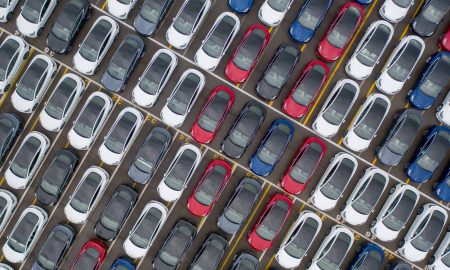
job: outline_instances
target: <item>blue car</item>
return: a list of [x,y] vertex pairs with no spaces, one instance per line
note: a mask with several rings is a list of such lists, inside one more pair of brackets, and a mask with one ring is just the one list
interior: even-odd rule
[[351,270],[372,269],[382,269],[383,262],[384,258],[384,253],[382,249],[378,245],[370,243],[366,243],[358,248],[358,252],[355,256],[349,268],[347,269]]
[[406,167],[406,174],[411,180],[417,183],[423,183],[429,180],[434,172],[446,157],[450,144],[450,129],[443,126],[434,126],[428,133],[426,137],[414,155],[410,162]]
[[319,27],[325,15],[332,4],[332,0],[307,0],[303,5],[300,10],[298,15],[293,23],[291,24],[289,32],[292,39],[298,42],[302,43],[306,43],[310,41],[318,27]]
[[362,5],[367,5],[371,4],[373,0],[356,0],[356,2]]
[[450,80],[450,76],[447,75],[450,69],[450,52],[439,52],[432,56],[426,65],[418,79],[414,88],[410,91],[409,96],[409,102],[416,108],[424,110],[430,108],[434,103],[438,95],[443,92],[444,88],[448,84]]
[[111,264],[110,270],[135,270],[136,268],[132,261],[130,259],[123,257],[119,257],[121,258],[116,259],[112,265]]
[[234,11],[240,14],[244,14],[248,13],[252,6],[253,6],[254,0],[229,0],[228,3],[230,8]]
[[288,144],[292,138],[294,134],[295,130],[291,123],[284,119],[278,119],[272,123],[264,138],[250,160],[249,165],[250,169],[257,175],[262,176],[266,176],[272,172],[276,164],[279,160],[281,156],[284,152]]
[[437,198],[447,203],[450,202],[450,166],[449,166],[443,175],[442,179],[437,183],[436,184],[433,190],[433,192]]

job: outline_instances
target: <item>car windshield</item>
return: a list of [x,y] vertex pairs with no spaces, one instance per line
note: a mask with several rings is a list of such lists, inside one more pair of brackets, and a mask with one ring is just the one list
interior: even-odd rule
[[27,0],[21,12],[21,14],[27,21],[31,23],[36,24],[39,22],[41,14],[40,15],[43,5],[45,4],[46,0]]
[[195,194],[195,199],[202,204],[206,206],[211,205],[213,201],[219,193],[224,182],[226,177],[227,171],[222,165],[215,165],[208,174],[204,177]]
[[275,165],[275,164],[279,157],[283,152],[286,146],[289,141],[291,135],[290,133],[290,129],[286,124],[281,124],[276,127],[263,144],[260,150],[257,155],[260,160],[265,163],[271,165]]
[[27,212],[19,222],[17,226],[12,233],[7,243],[10,248],[19,253],[23,253],[27,250],[29,243],[34,236],[35,231],[39,221],[39,217],[35,214],[31,212]]
[[419,42],[415,40],[411,40],[406,46],[404,50],[399,52],[394,59],[394,63],[388,68],[387,73],[395,80],[400,82],[404,82],[407,78],[412,70],[421,53],[422,46]]
[[408,219],[414,208],[417,198],[416,194],[410,190],[406,190],[401,196],[400,200],[395,205],[395,203],[389,207],[394,209],[388,209],[388,213],[382,221],[385,226],[389,229],[393,231],[399,231],[404,225]]
[[280,230],[285,218],[288,213],[289,206],[285,200],[279,200],[274,204],[264,213],[264,217],[262,221],[259,225],[256,231],[257,235],[263,239],[267,241],[272,241],[278,232]]
[[171,266],[176,266],[178,262],[183,255],[187,247],[190,245],[192,233],[191,230],[183,225],[177,225],[177,229],[170,236],[169,240],[165,244],[161,250],[159,254],[159,258],[165,263]]
[[322,17],[323,17],[324,12],[327,8],[329,3],[329,0],[315,0],[313,1],[309,1],[307,6],[306,6],[304,10],[297,19],[300,24],[304,27],[310,30],[315,30],[318,26]]
[[99,120],[100,113],[104,110],[105,102],[100,96],[94,96],[88,103],[76,122],[73,128],[76,133],[82,137],[86,138],[90,138],[95,131],[96,124]]
[[[439,1],[430,1],[430,4],[427,5],[423,11],[422,16],[424,19],[434,24],[439,24],[447,12],[448,8],[447,9],[443,8],[442,4],[440,5]],[[443,3],[446,1],[440,1]],[[444,5],[448,5],[448,2],[447,4]]]
[[321,192],[328,198],[333,200],[337,200],[344,190],[352,175],[355,165],[350,159],[344,158],[340,163],[334,166],[338,166],[330,176],[327,176],[325,182],[321,188]]
[[58,22],[55,22],[51,30],[54,35],[58,38],[64,41],[69,41],[71,36],[71,29],[66,26],[63,25]]
[[251,106],[245,113],[236,125],[232,131],[229,135],[229,139],[235,144],[240,147],[246,147],[249,142],[249,140],[253,135],[256,129],[258,128],[261,117],[263,115],[263,111],[259,107],[255,106]]
[[114,55],[110,63],[108,64],[107,71],[110,76],[118,80],[124,80],[127,76],[129,69],[132,64],[135,55],[140,46],[136,40],[132,38],[127,38],[121,45]]
[[378,267],[382,264],[383,260],[383,259],[378,251],[372,250],[366,255],[361,257],[356,264],[360,263],[358,267],[357,266],[357,270],[375,270],[380,268]]
[[384,189],[385,183],[386,185],[387,180],[384,176],[376,172],[371,179],[367,180],[368,184],[363,185],[359,191],[358,189],[356,200],[353,201],[352,206],[358,213],[365,215],[369,215],[374,208],[380,197]]
[[82,253],[75,264],[72,268],[74,270],[92,270],[96,269],[97,264],[99,256],[100,256],[99,252],[94,248],[89,248]]
[[408,114],[405,118],[404,122],[401,126],[393,136],[387,143],[387,148],[394,153],[399,155],[403,155],[408,149],[414,139],[417,132],[420,127],[421,120],[418,115],[412,114]]
[[184,35],[191,35],[194,29],[194,26],[199,16],[203,9],[205,0],[188,0],[188,3],[186,4],[181,12],[174,22],[173,27],[180,33]]
[[297,86],[295,90],[292,95],[292,97],[296,103],[304,106],[308,106],[316,95],[319,90],[325,75],[326,71],[321,65],[315,65],[310,71],[306,73]]
[[31,101],[35,98],[35,96],[40,89],[38,89],[38,86],[42,86],[42,81],[47,71],[48,66],[47,62],[43,59],[39,58],[35,58],[36,60],[32,62],[32,63],[25,72],[25,74],[21,77],[19,82],[17,83],[16,92],[21,97],[26,100]]
[[107,229],[111,231],[118,231],[123,219],[125,218],[128,212],[128,208],[130,205],[130,201],[132,200],[131,195],[129,192],[121,190],[116,193],[111,200],[107,206],[99,222]]
[[392,0],[392,2],[396,4],[396,5],[400,7],[405,8],[409,7],[409,6],[413,0]]
[[434,66],[425,77],[425,80],[421,83],[420,83],[419,87],[425,95],[429,96],[434,98],[438,96],[445,87],[448,81],[447,73],[450,68],[450,57],[444,54],[437,62]]
[[144,92],[151,95],[155,95],[160,89],[162,82],[166,79],[165,75],[170,66],[172,59],[168,54],[164,53],[160,53],[147,70],[147,71],[140,81],[139,86]]
[[189,73],[182,81],[174,91],[176,91],[174,95],[170,99],[167,105],[170,110],[174,113],[178,115],[182,115],[186,114],[188,109],[196,94],[201,80],[199,76],[193,73]]
[[0,0],[0,7],[5,8],[8,6],[9,2],[9,0]]
[[202,47],[203,51],[208,55],[213,58],[219,58],[230,40],[229,39],[233,32],[236,22],[231,16],[225,15],[214,30],[210,35],[205,42]]
[[389,105],[384,99],[380,98],[376,98],[371,104],[369,108],[366,108],[366,111],[362,113],[360,118],[357,120],[357,124],[354,129],[355,134],[361,138],[365,140],[371,140],[375,134],[382,122],[387,111]]
[[41,181],[40,186],[45,192],[51,195],[57,195],[60,187],[64,182],[66,178],[68,170],[68,167],[71,163],[71,159],[66,155],[61,153],[55,158],[47,169]]
[[267,3],[270,7],[276,11],[280,12],[284,12],[287,8],[290,1],[288,0],[268,0]]
[[119,154],[123,152],[126,147],[131,135],[131,132],[134,130],[137,119],[136,114],[129,112],[125,112],[117,122],[113,129],[109,134],[106,139],[104,143],[107,149],[114,153]]
[[93,62],[98,59],[101,47],[104,46],[104,42],[106,38],[107,38],[112,27],[111,23],[104,19],[102,19],[96,24],[89,34],[85,39],[80,48],[79,52],[83,58],[89,61]]
[[265,35],[264,31],[256,28],[252,31],[239,48],[234,58],[233,59],[233,63],[240,69],[245,71],[249,71],[257,57],[262,47],[264,41]]
[[323,151],[322,147],[317,143],[313,142],[307,147],[299,157],[293,166],[288,175],[295,181],[299,183],[304,184],[310,177],[317,165],[320,159],[321,155]]
[[437,240],[442,229],[445,224],[446,217],[439,211],[434,211],[431,216],[425,219],[416,231],[413,236],[411,243],[415,248],[423,252],[428,252],[433,246]]
[[239,192],[225,211],[224,216],[231,222],[235,224],[241,224],[244,219],[248,214],[251,210],[256,195],[258,191],[255,185],[251,184],[245,184]]
[[385,47],[389,40],[391,29],[385,25],[381,24],[374,30],[373,34],[369,35],[367,40],[365,40],[365,44],[360,49],[356,56],[357,60],[362,64],[369,67],[374,67],[381,55]]
[[67,234],[59,230],[52,234],[45,243],[38,255],[36,259],[39,265],[46,269],[53,269],[57,268],[57,264],[59,259],[63,252],[66,247],[68,240],[69,240]]
[[139,151],[138,155],[134,164],[140,171],[151,174],[154,170],[164,150],[167,140],[166,136],[160,132],[153,132],[150,138],[146,142],[142,149]]
[[293,59],[295,59],[297,52],[295,47],[289,46],[283,49],[276,57],[276,58],[272,64],[266,72],[263,78],[266,83],[273,87],[278,88],[282,88],[282,87],[290,74],[290,70],[292,66]]
[[444,254],[445,254],[441,259],[444,264],[448,267],[450,267],[450,243],[445,250]]
[[344,233],[340,233],[332,244],[332,246],[325,250],[326,254],[322,257],[321,257],[317,263],[320,269],[325,270],[334,270],[339,269],[339,267],[346,254],[351,243],[351,237]]
[[420,157],[417,162],[418,166],[423,169],[427,171],[432,172],[437,168],[448,152],[448,146],[450,142],[450,133],[442,129],[436,136],[429,146],[425,151]]
[[195,152],[189,149],[183,151],[181,155],[167,175],[164,181],[167,186],[176,191],[181,191],[186,182],[189,178],[192,169],[195,163],[197,156]]
[[333,46],[337,48],[344,48],[354,31],[356,25],[357,25],[360,15],[360,11],[355,7],[351,6],[343,13],[327,37],[327,41]]
[[202,113],[198,121],[198,125],[203,129],[209,132],[213,132],[216,130],[217,126],[224,115],[227,109],[230,98],[228,92],[224,91],[218,91],[214,96]]
[[10,170],[17,176],[21,178],[27,177],[29,172],[32,168],[31,168],[33,161],[38,153],[41,146],[41,141],[34,136],[28,138],[26,142],[20,148],[12,161],[10,165]]
[[301,259],[305,254],[307,250],[313,241],[319,226],[318,222],[312,218],[307,218],[303,223],[299,224],[299,229],[295,230],[294,232],[288,241],[288,244],[284,248],[287,254],[297,259]]
[[97,192],[102,179],[100,175],[94,172],[90,172],[86,177],[73,197],[70,202],[71,207],[78,212],[83,213],[88,213],[91,203],[95,198]]
[[165,2],[168,0],[146,0],[142,6],[139,13],[141,15],[143,19],[151,23],[157,23],[162,12],[164,8]]
[[152,207],[145,215],[134,232],[131,234],[130,239],[131,242],[138,247],[144,249],[148,247],[151,242],[154,235],[158,229],[162,216],[162,212],[158,209],[156,207]]
[[0,80],[3,81],[6,77],[8,68],[15,63],[10,61],[14,58],[15,54],[16,55],[17,51],[19,48],[19,43],[13,39],[8,39],[5,43],[1,45],[0,50],[0,59],[3,59],[0,63]]
[[8,202],[3,195],[1,196],[0,197],[0,223],[2,223],[5,219],[5,214],[8,209]]
[[190,270],[201,270],[214,269],[217,264],[219,263],[223,253],[224,249],[226,248],[222,242],[217,239],[212,239],[205,247],[198,256],[191,266]]
[[330,103],[323,113],[322,117],[328,122],[334,125],[339,126],[343,121],[345,116],[349,110],[354,98],[357,91],[356,87],[349,83],[345,83],[339,91],[335,95],[330,101]]
[[73,95],[76,89],[77,83],[75,80],[67,76],[57,87],[45,107],[45,112],[53,118],[58,120],[62,119],[67,111],[67,107],[71,105],[70,102]]

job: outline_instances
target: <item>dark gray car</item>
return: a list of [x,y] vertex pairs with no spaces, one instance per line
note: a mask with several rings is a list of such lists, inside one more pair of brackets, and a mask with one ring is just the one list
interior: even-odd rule
[[142,35],[147,36],[153,36],[158,28],[160,23],[164,18],[168,10],[172,4],[174,0],[146,0],[140,8],[139,12],[136,16],[134,20],[134,27],[137,32]]
[[232,266],[230,270],[257,270],[259,263],[259,259],[254,255],[248,252],[244,251],[240,253],[240,254],[234,261]]
[[443,19],[447,13],[450,8],[450,1],[446,0],[430,0],[425,2],[420,11],[413,20],[411,24],[414,31],[416,34],[426,37],[433,35],[440,23]]
[[212,232],[202,245],[195,257],[189,268],[191,270],[195,270],[199,269],[206,270],[216,270],[223,256],[228,245],[228,241],[224,238],[218,234]]
[[0,115],[0,166],[2,165],[6,157],[21,131],[22,125],[22,120],[16,115],[12,113],[4,113]]

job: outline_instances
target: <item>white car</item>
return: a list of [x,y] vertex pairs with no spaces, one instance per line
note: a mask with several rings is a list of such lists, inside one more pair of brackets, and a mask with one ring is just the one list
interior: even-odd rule
[[49,131],[59,132],[70,117],[78,103],[85,89],[85,83],[79,76],[72,73],[66,73],[59,81],[54,91],[49,99],[45,104],[45,106],[41,112],[39,118],[42,127]]
[[334,136],[338,131],[340,127],[345,121],[346,117],[358,96],[360,90],[359,86],[355,81],[348,79],[343,79],[338,81],[324,103],[315,120],[312,126],[313,130],[323,137],[330,138]]
[[57,72],[57,66],[54,60],[47,56],[41,54],[35,56],[31,61],[24,73],[17,83],[14,91],[11,96],[11,102],[15,110],[24,113],[31,113],[34,111],[46,92]]
[[376,81],[376,87],[382,92],[386,94],[391,95],[398,93],[402,88],[405,83],[410,77],[411,74],[422,55],[425,48],[425,42],[419,37],[414,35],[410,35],[403,38],[394,50],[383,68],[380,75]]
[[12,19],[14,10],[19,0],[6,0],[4,1],[3,1],[1,6],[0,7],[0,22],[4,23]]
[[318,215],[310,211],[306,210],[301,212],[298,218],[293,224],[282,242],[278,251],[275,255],[275,259],[283,268],[290,269],[298,267],[300,264],[302,259],[306,256],[309,249],[320,231],[322,225],[322,221]]
[[346,73],[355,80],[363,80],[369,77],[376,65],[377,65],[387,46],[390,42],[394,33],[394,29],[391,24],[383,20],[379,20],[372,23],[367,29],[364,35],[355,50],[352,56],[348,61],[345,67]]
[[58,2],[58,0],[26,0],[19,15],[16,20],[17,30],[22,34],[30,38],[35,38],[39,36],[42,32],[43,28]]
[[227,51],[230,45],[239,31],[240,27],[240,22],[238,17],[234,14],[230,12],[223,12],[216,20],[197,51],[194,57],[194,60],[198,66],[205,70],[214,71],[224,55]]
[[429,258],[427,266],[429,270],[435,270],[450,269],[450,232],[448,229],[444,238],[441,242],[439,246],[433,255]]
[[424,260],[431,249],[432,249],[439,238],[440,234],[445,227],[448,216],[447,211],[441,207],[433,203],[428,203],[419,208],[417,216],[404,238],[399,243],[398,253],[411,262],[416,262]]
[[447,126],[450,126],[450,92],[448,92],[445,98],[442,103],[437,109],[436,116],[437,120]]
[[7,239],[6,243],[3,246],[2,251],[5,259],[12,263],[20,263],[24,262],[33,248],[41,234],[44,227],[48,220],[48,216],[44,209],[33,205],[31,205],[24,209]]
[[206,16],[211,5],[211,0],[185,0],[185,1],[175,17],[174,16],[173,21],[166,33],[166,39],[169,44],[178,49],[184,49],[186,48]]
[[17,203],[17,199],[15,195],[11,192],[9,191],[4,189],[0,189],[0,232],[2,232],[5,226],[12,214],[12,213],[16,207]]
[[155,103],[166,84],[170,79],[178,63],[178,58],[173,52],[167,49],[159,49],[153,56],[139,80],[132,92],[132,99],[137,105],[148,108],[152,107]]
[[70,145],[79,150],[85,150],[89,148],[95,139],[98,133],[102,128],[113,106],[111,98],[107,95],[101,92],[93,92],[88,98],[85,104],[79,114],[77,120],[75,120],[73,126],[67,134]]
[[137,0],[108,0],[106,8],[110,14],[119,19],[126,19],[133,8],[137,2]]
[[420,195],[416,188],[406,184],[400,183],[390,189],[390,195],[378,215],[376,219],[372,221],[370,230],[373,236],[374,236],[380,240],[386,242],[396,239],[399,233],[405,226],[418,202]]
[[81,224],[85,222],[92,211],[100,200],[109,182],[109,174],[103,169],[96,166],[91,166],[86,170],[72,195],[70,196],[69,200],[64,209],[65,217],[71,222],[77,224]]
[[157,191],[159,195],[164,201],[171,202],[175,201],[180,198],[180,197],[187,185],[200,162],[202,157],[202,153],[200,149],[196,146],[191,144],[185,144],[179,148],[175,156],[170,164],[157,188]]
[[93,75],[111,46],[113,42],[117,37],[119,32],[119,26],[115,20],[107,16],[100,16],[94,23],[73,58],[74,68],[85,75]]
[[124,242],[123,247],[127,255],[132,258],[136,259],[144,257],[147,252],[151,246],[154,240],[164,225],[167,217],[168,211],[167,207],[161,203],[157,201],[152,200],[145,206],[136,222]]
[[106,164],[111,165],[115,165],[119,164],[138,135],[144,121],[143,115],[137,109],[130,107],[125,107],[119,114],[114,123],[105,137],[98,151],[101,160]]
[[265,0],[259,10],[258,15],[260,21],[269,26],[275,26],[279,25],[289,9],[293,1],[294,0]]
[[338,152],[332,159],[325,172],[317,185],[312,191],[309,200],[314,206],[323,211],[332,210],[336,205],[338,201],[343,195],[345,189],[356,171],[358,164],[357,160],[348,153]]
[[347,132],[343,140],[344,145],[351,150],[357,152],[362,152],[368,148],[373,138],[376,137],[378,131],[389,111],[391,103],[389,98],[382,94],[374,93],[369,95],[358,111],[358,112],[351,124],[350,128]]
[[0,263],[0,270],[13,270],[15,269],[10,266],[4,263]]
[[401,21],[407,14],[410,7],[414,4],[414,0],[400,0],[402,1],[394,0],[385,0],[383,4],[380,8],[379,10],[379,14],[386,20],[392,23],[397,23]]
[[366,222],[370,214],[374,212],[376,206],[380,200],[383,193],[389,182],[388,174],[379,168],[369,167],[364,173],[354,188],[350,196],[342,207],[341,216],[344,221],[354,226],[362,225]]
[[6,93],[10,88],[10,86],[29,54],[30,47],[21,37],[15,36],[10,35],[5,38],[0,46],[0,57],[2,61],[0,65],[0,94]]
[[50,140],[43,134],[36,131],[32,131],[26,136],[16,152],[15,156],[12,159],[5,174],[6,183],[11,187],[15,189],[24,189],[31,180],[40,166],[50,146]]
[[179,80],[160,113],[161,120],[171,127],[180,127],[184,122],[187,116],[201,92],[205,84],[205,76],[200,72],[194,69],[187,69],[181,76]]

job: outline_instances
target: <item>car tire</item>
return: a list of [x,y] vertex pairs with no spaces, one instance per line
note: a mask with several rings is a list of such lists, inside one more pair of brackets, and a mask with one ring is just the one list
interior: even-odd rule
[[37,32],[37,36],[40,36],[42,34],[43,30],[43,28],[40,28]]
[[10,84],[6,85],[4,89],[4,93],[8,92],[9,88],[10,88]]
[[428,259],[428,264],[430,265],[434,263],[435,262],[435,258],[436,257],[432,256]]
[[29,51],[28,51],[24,54],[23,59],[24,60],[26,60],[27,59],[29,55]]
[[424,206],[420,207],[417,211],[417,215],[421,215],[419,214],[423,213],[424,208],[422,207]]
[[392,187],[389,192],[389,194],[393,194],[396,188],[394,187]]
[[405,245],[405,240],[403,239],[402,238],[399,242],[398,247],[401,248]]
[[373,220],[370,225],[370,227],[374,227],[376,225],[377,221],[375,220]]
[[38,103],[34,104],[32,108],[32,111],[33,113],[36,109],[38,105]]
[[13,12],[9,12],[6,17],[7,22],[8,21],[11,20],[13,16]]

